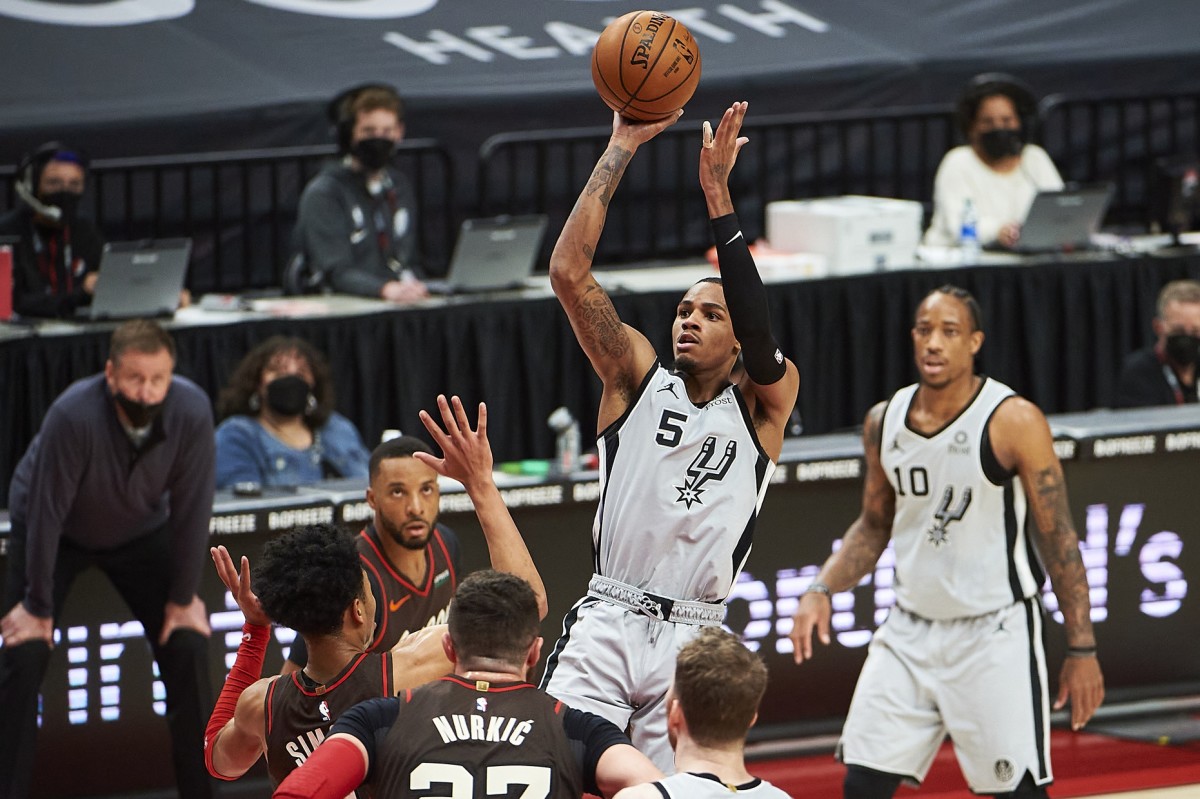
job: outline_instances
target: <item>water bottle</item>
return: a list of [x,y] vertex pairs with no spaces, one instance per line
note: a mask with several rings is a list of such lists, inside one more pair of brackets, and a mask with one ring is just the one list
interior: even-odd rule
[[555,473],[563,475],[572,474],[580,469],[581,444],[580,439],[580,429],[577,421],[566,407],[560,406],[552,412],[547,421],[550,427],[556,434],[556,452],[554,466]]
[[972,200],[968,197],[964,202],[960,231],[959,244],[962,263],[971,264],[977,262],[980,254],[980,244],[978,234],[978,218]]

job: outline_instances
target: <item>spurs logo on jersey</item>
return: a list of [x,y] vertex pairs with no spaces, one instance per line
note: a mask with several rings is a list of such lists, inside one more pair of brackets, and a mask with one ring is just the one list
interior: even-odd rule
[[691,403],[683,378],[656,364],[647,374],[625,414],[601,433],[598,441],[601,475],[600,498],[593,530],[595,572],[661,596],[715,602],[724,600],[749,554],[757,514],[775,466],[763,452],[739,388],[731,384],[702,407]]
[[928,541],[936,547],[949,543],[947,531],[947,525],[952,522],[962,520],[971,502],[972,490],[969,486],[962,490],[958,504],[951,510],[955,491],[954,486],[948,486],[945,491],[940,505],[934,514],[934,521],[927,533]]
[[906,610],[929,619],[948,619],[982,615],[1036,594],[1042,581],[1041,570],[1032,542],[1025,532],[1026,498],[1018,478],[1004,471],[996,461],[986,429],[997,408],[1014,393],[1007,386],[985,377],[975,397],[937,432],[921,433],[908,426],[909,409],[918,386],[904,387],[891,398],[883,415],[880,461],[896,496],[892,535],[895,554],[895,586],[897,603]]
[[687,478],[683,486],[674,486],[680,495],[675,502],[684,502],[689,510],[694,502],[702,504],[701,496],[705,491],[704,486],[705,482],[722,480],[728,472],[736,457],[737,445],[736,441],[728,441],[719,460],[714,461],[717,445],[716,436],[709,436],[701,446],[701,450],[686,470]]

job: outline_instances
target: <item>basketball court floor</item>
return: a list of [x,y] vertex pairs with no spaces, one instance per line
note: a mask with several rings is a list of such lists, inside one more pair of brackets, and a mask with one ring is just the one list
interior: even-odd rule
[[[1088,797],[1092,799],[1200,799],[1200,714],[1190,714],[1161,727],[1175,735],[1148,735],[1144,724],[1108,724],[1105,729],[1078,733],[1054,728],[1051,743],[1055,781],[1048,791],[1053,799]],[[842,766],[834,760],[831,747],[822,752],[795,757],[761,757],[762,747],[751,747],[749,771],[801,799],[841,799]],[[930,772],[920,789],[901,787],[895,796],[900,799],[974,799],[960,774],[949,742],[941,749]]]

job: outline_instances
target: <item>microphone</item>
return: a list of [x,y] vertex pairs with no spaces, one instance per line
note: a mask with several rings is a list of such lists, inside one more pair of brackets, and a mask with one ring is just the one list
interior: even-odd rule
[[61,221],[63,213],[60,207],[45,204],[34,195],[22,179],[15,184],[15,190],[19,197],[23,201],[41,215],[55,222]]

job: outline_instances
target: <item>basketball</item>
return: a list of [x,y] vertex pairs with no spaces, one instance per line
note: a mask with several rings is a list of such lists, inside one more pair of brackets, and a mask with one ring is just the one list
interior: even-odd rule
[[591,64],[593,81],[603,101],[622,116],[639,121],[653,121],[665,118],[684,106],[696,89],[701,73],[701,60],[698,46],[685,26],[669,15],[655,11],[635,11],[621,16],[602,32],[593,50]]

